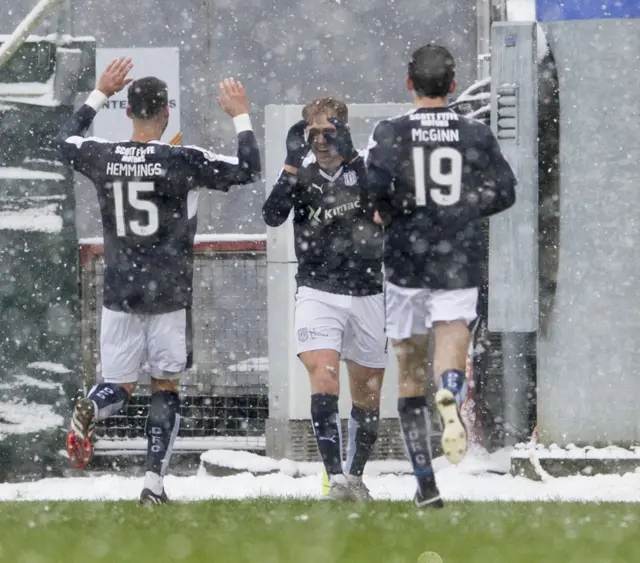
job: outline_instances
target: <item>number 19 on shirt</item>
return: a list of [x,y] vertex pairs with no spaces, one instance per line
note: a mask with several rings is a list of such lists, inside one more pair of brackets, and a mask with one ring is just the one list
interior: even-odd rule
[[[413,147],[412,152],[415,183],[415,198],[416,206],[427,206],[426,176],[428,175],[429,183],[448,188],[446,191],[439,187],[429,188],[429,196],[437,205],[446,206],[454,205],[460,200],[462,180],[462,155],[457,149],[450,147],[439,147],[430,151],[428,170],[425,165],[425,153],[427,149],[423,147]],[[443,164],[446,160],[450,162],[449,171],[443,173]]]

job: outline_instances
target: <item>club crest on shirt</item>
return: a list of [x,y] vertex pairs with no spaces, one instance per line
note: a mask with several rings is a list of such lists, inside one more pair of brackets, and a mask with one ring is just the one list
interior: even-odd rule
[[297,333],[299,343],[300,342],[305,342],[308,340],[309,336],[309,332],[307,328],[300,328]]
[[352,186],[356,185],[358,180],[357,175],[355,171],[348,171],[344,173],[343,177],[343,181],[346,187],[347,186]]

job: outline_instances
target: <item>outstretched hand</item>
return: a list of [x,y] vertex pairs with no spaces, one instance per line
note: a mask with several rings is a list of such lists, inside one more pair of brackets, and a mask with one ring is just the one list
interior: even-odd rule
[[97,84],[97,89],[106,96],[110,97],[119,92],[126,86],[132,82],[133,78],[126,77],[133,67],[132,57],[120,57],[122,58],[112,60],[100,77]]
[[217,100],[222,109],[232,118],[244,114],[248,114],[249,110],[249,103],[245,89],[241,82],[237,81],[233,78],[228,78],[219,84],[220,93]]

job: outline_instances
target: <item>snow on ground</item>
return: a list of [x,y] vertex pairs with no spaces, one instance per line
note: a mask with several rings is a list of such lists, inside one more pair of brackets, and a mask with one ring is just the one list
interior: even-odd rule
[[[633,447],[629,449],[613,446],[609,446],[601,448],[597,448],[590,446],[584,447],[580,447],[570,444],[563,448],[554,444],[547,447],[543,445],[539,444],[535,446],[535,454],[538,459],[566,459],[570,460],[585,459],[601,460],[624,459],[640,459],[640,447]],[[530,457],[531,450],[530,446],[518,445],[510,456],[514,458],[526,459]]]
[[[451,501],[597,501],[640,502],[640,474],[585,476],[580,476],[552,479],[547,482],[534,482],[524,478],[488,473],[487,469],[503,470],[510,453],[507,449],[494,454],[468,457],[459,467],[453,467],[441,458],[434,460],[437,480],[443,497]],[[320,464],[301,464],[298,472],[292,470],[296,462],[288,461],[284,472],[256,476],[248,471],[227,477],[211,477],[201,468],[197,475],[186,477],[169,476],[166,480],[166,491],[172,500],[185,502],[218,499],[249,499],[259,497],[290,498],[319,498],[321,488]],[[57,478],[17,484],[0,484],[0,500],[46,501],[65,500],[137,500],[143,481],[142,477],[126,477],[114,475],[73,478]],[[364,478],[374,498],[379,500],[410,501],[416,488],[412,475],[383,474],[386,464],[399,470],[407,469],[399,466],[402,462],[377,462],[372,464]],[[224,452],[231,466],[251,468],[257,461],[245,452]],[[273,464],[266,460],[260,470],[273,469]],[[294,472],[305,476],[297,478],[291,477]]]

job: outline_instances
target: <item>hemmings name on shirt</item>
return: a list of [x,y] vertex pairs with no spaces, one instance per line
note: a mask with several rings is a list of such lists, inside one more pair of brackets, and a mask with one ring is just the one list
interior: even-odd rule
[[109,162],[107,165],[106,174],[109,176],[124,176],[137,177],[160,176],[165,175],[165,170],[160,163],[147,163],[141,164],[119,163]]

